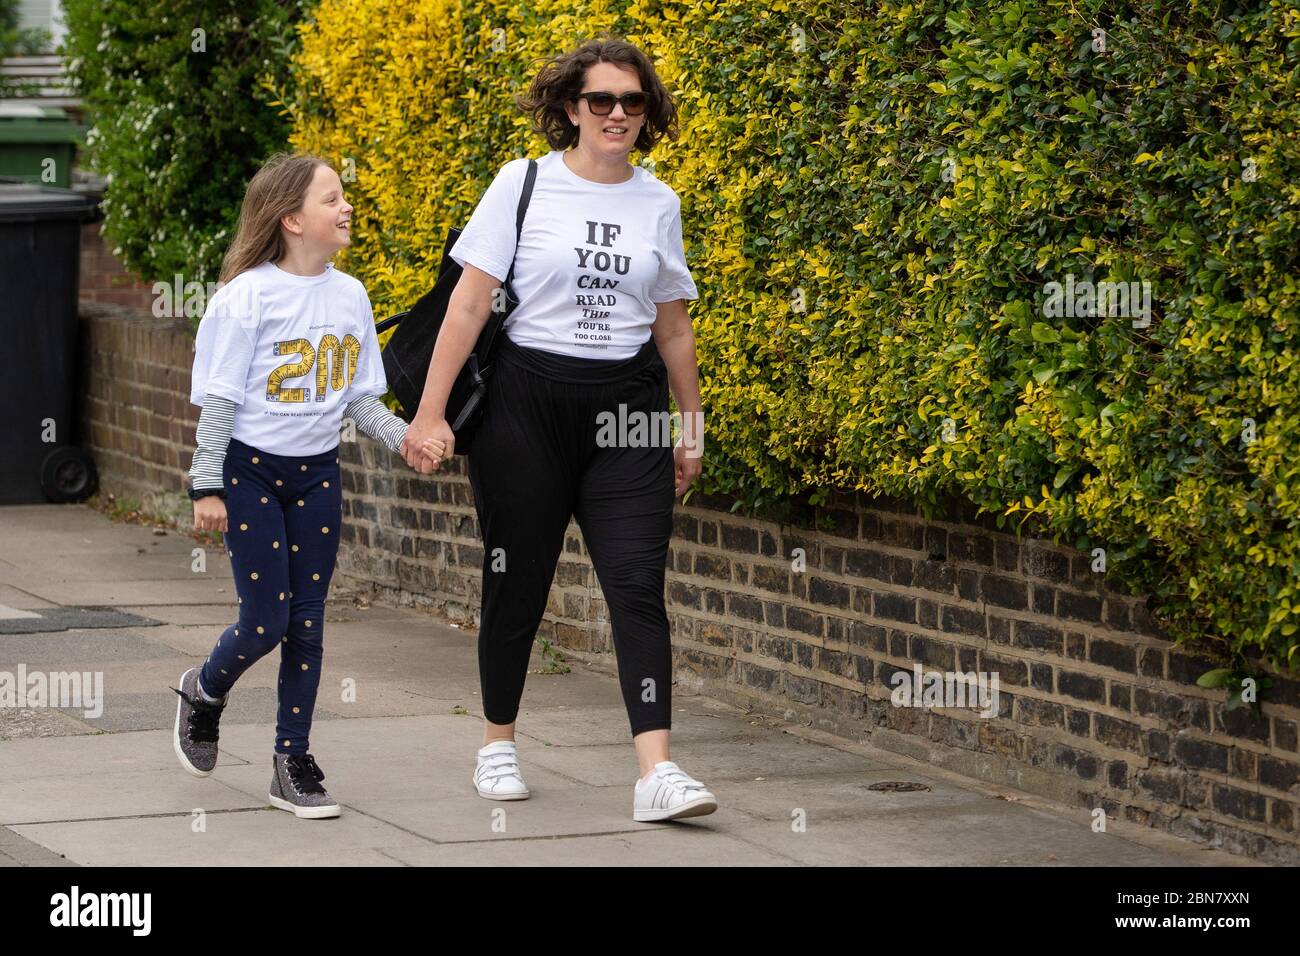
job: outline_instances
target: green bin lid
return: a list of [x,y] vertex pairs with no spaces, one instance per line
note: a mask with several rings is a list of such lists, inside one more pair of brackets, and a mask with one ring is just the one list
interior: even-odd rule
[[66,112],[62,108],[0,102],[0,145],[7,143],[84,143],[85,128],[71,121]]
[[97,215],[98,199],[73,190],[22,183],[0,182],[0,223],[8,223],[72,219],[83,222],[94,219]]

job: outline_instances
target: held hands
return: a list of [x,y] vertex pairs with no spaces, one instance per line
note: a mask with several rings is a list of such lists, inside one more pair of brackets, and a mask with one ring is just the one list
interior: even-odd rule
[[[413,441],[410,429],[400,446],[403,456],[411,467],[423,474],[434,472],[450,455],[449,448],[454,446],[454,435],[448,426],[446,440],[437,435]],[[215,495],[208,495],[194,501],[194,529],[198,531],[216,531],[224,533],[228,531],[227,509],[223,499]]]
[[[428,465],[430,470],[436,471],[442,462],[446,460],[446,444],[442,439],[432,438],[424,441],[419,450],[424,463]],[[423,467],[420,467],[421,473],[426,473]]]
[[227,513],[224,500],[216,495],[209,495],[194,501],[194,529],[200,531],[210,531],[227,532]]
[[438,470],[441,464],[454,454],[455,436],[445,419],[428,426],[417,418],[408,428],[401,445],[401,452],[408,465],[421,474],[428,474]]

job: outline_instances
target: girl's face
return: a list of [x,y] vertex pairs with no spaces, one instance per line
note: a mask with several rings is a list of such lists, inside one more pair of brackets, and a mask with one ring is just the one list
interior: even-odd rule
[[[610,113],[603,116],[592,113],[587,99],[581,99],[565,105],[569,117],[579,128],[579,145],[614,159],[626,160],[637,139],[647,114],[628,116],[619,101],[615,103]],[[624,93],[642,90],[638,74],[635,69],[608,62],[598,62],[587,68],[581,93],[603,91],[619,96]],[[621,133],[612,131],[621,128]]]
[[345,199],[341,182],[336,172],[327,165],[319,165],[316,169],[306,193],[302,208],[296,213],[283,219],[282,224],[294,237],[292,244],[300,243],[326,257],[348,246],[350,242],[350,224],[353,208]]

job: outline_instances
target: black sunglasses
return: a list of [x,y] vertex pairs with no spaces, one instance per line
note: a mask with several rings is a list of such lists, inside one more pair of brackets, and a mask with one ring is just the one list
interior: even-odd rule
[[644,113],[648,102],[648,95],[643,91],[634,91],[625,93],[617,97],[607,91],[597,91],[578,94],[573,99],[586,99],[590,110],[595,115],[604,116],[611,112],[616,101],[620,103],[625,113],[630,116],[640,115]]

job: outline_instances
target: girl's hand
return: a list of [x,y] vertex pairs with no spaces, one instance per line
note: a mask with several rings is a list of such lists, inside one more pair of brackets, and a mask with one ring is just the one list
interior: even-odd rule
[[421,451],[424,457],[431,465],[434,471],[438,470],[442,462],[446,460],[446,442],[439,438],[430,438],[425,441],[421,447]]
[[417,416],[408,428],[402,443],[402,453],[409,466],[421,474],[428,474],[435,470],[432,460],[424,452],[424,445],[431,439],[441,441],[444,447],[440,458],[443,462],[454,454],[455,442],[454,434],[445,419],[427,425]]
[[215,495],[209,495],[198,499],[194,503],[194,529],[201,531],[218,531],[223,533],[227,531],[227,513],[225,504],[223,499]]

